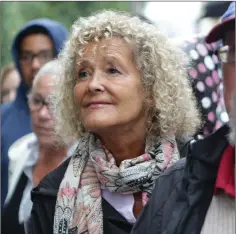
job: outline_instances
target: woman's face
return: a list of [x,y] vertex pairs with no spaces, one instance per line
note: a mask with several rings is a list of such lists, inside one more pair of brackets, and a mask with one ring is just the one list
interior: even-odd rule
[[54,91],[53,78],[51,75],[47,75],[40,77],[36,84],[34,86],[32,90],[31,94],[29,98],[29,106],[31,114],[32,124],[32,128],[37,137],[40,144],[46,146],[50,146],[54,145],[55,141],[54,135],[55,119],[52,114],[50,110],[49,103],[49,96],[52,95],[53,91]]
[[76,74],[76,84],[74,88],[74,100],[79,109],[79,118],[85,128],[89,131],[99,134],[118,131],[128,131],[134,128],[145,127],[146,122],[144,101],[145,99],[145,95],[141,81],[140,74],[133,60],[132,51],[129,45],[119,38],[114,37],[109,39],[103,39],[99,42],[90,42],[84,47],[85,51],[83,57],[77,59]]
[[[228,114],[231,110],[232,106],[233,95],[235,90],[235,83],[236,85],[235,78],[235,60],[234,62],[228,63],[224,63],[222,67],[223,72],[223,76],[224,94],[224,99],[226,107]],[[225,39],[224,44],[229,46],[235,49],[235,31],[231,31],[226,34],[226,38]],[[232,52],[235,53],[235,52],[236,51]]]

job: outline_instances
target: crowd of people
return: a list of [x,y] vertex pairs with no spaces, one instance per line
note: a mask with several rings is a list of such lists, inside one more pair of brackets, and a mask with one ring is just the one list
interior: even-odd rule
[[[199,85],[205,83],[210,87],[208,76],[195,83],[191,81],[200,79],[199,74],[206,72],[206,67],[215,75],[207,52],[197,46],[201,54],[207,57],[204,64],[197,64],[198,73],[190,64],[199,57],[194,49],[190,50],[190,57],[180,45],[169,38],[153,24],[139,17],[119,12],[105,10],[77,20],[72,26],[70,36],[67,30],[61,23],[48,19],[36,19],[25,24],[15,37],[12,46],[12,54],[14,62],[1,70],[1,97],[2,102],[1,117],[1,140],[2,168],[1,177],[2,233],[7,234],[17,233],[28,234],[86,234],[153,234],[209,234],[214,233],[231,234],[235,233],[235,150],[236,114],[235,69],[235,2],[232,2],[219,23],[203,39],[214,57],[222,72],[223,96],[222,100],[212,95],[213,102],[223,102],[229,117],[229,123],[216,125],[217,110],[208,111],[207,116],[214,120],[215,126],[206,126],[204,111],[199,103],[206,109],[210,107],[196,96],[196,90],[203,93],[206,89]],[[216,75],[211,79],[216,81]]]

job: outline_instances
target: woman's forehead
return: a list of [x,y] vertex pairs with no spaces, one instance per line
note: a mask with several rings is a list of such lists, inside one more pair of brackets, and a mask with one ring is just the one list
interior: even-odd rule
[[32,92],[45,93],[51,93],[52,91],[55,87],[55,77],[52,75],[45,75],[41,76],[37,79],[33,85],[32,90]]
[[103,56],[115,56],[113,57],[120,56],[125,56],[129,55],[132,51],[130,46],[124,39],[117,37],[114,37],[110,38],[104,38],[97,42],[92,41],[82,47],[83,54],[82,57],[79,57],[78,60],[85,60]]

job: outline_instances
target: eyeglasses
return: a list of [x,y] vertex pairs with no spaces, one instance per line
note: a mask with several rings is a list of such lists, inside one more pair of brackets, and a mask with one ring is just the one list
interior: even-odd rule
[[53,51],[51,50],[44,50],[40,51],[41,52],[35,54],[30,52],[25,52],[23,51],[20,56],[20,59],[21,63],[25,64],[29,64],[32,63],[33,59],[36,58],[37,58],[40,64],[44,64],[49,61],[53,59]]
[[231,63],[235,62],[235,46],[231,46],[225,45],[227,46],[224,46],[218,49],[215,54],[217,55],[220,61],[220,62],[225,63]]
[[50,102],[46,100],[41,97],[39,97],[32,95],[28,95],[28,103],[31,110],[32,111],[39,111],[44,106],[46,106],[49,111],[51,112],[51,106]]

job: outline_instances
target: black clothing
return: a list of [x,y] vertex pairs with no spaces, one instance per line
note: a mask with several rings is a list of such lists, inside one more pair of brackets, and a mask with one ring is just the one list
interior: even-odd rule
[[188,149],[187,157],[186,159],[182,159],[158,177],[151,197],[138,218],[138,219],[133,228],[131,234],[200,234],[203,226],[206,214],[212,199],[219,165],[222,154],[228,145],[229,145],[227,137],[229,130],[229,126],[223,126],[213,134],[202,140],[192,143]]
[[24,229],[24,225],[19,223],[19,209],[23,194],[23,192],[27,184],[28,179],[24,173],[22,173],[22,174],[11,198],[5,209],[2,209],[1,224],[1,233],[4,234],[12,234],[16,233],[19,234],[23,234],[25,233]]

